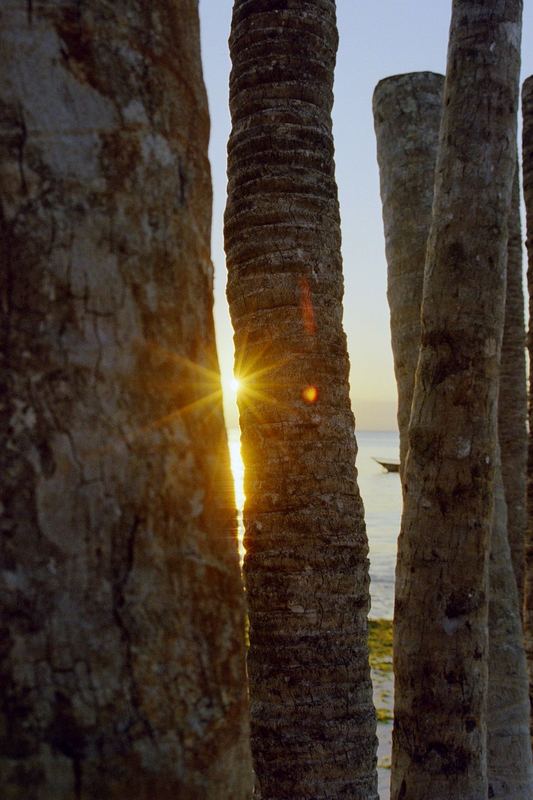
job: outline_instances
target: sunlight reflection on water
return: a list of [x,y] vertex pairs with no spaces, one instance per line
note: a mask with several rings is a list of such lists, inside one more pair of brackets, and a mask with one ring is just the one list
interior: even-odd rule
[[243,489],[244,472],[244,468],[241,456],[240,445],[240,433],[238,429],[230,429],[228,432],[228,440],[231,468],[233,476],[238,519],[238,543],[240,560],[242,561],[244,556],[243,535],[244,534],[243,525],[244,487]]

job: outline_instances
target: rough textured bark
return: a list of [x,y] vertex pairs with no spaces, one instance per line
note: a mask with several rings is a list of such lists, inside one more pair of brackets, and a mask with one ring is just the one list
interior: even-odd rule
[[207,157],[208,115],[200,63],[197,4],[194,0],[108,3],[104,0],[8,3],[1,7],[0,255],[2,267],[2,387],[0,463],[2,494],[0,781],[2,797],[11,800],[72,800],[76,798],[249,798],[250,774],[247,743],[242,603],[233,504],[212,321],[212,270],[209,254],[211,187]]
[[527,688],[527,664],[524,649],[522,624],[520,620],[526,514],[526,469],[527,447],[526,417],[527,409],[525,359],[524,304],[522,286],[522,251],[519,202],[518,166],[515,171],[509,221],[505,318],[502,344],[498,409],[498,435],[501,451],[497,456],[495,488],[495,505],[489,571],[489,681],[488,704],[488,762],[489,796],[500,800],[527,800],[533,796],[533,770],[528,726],[530,710]]
[[[422,299],[425,245],[430,229],[434,170],[437,154],[444,78],[431,73],[414,73],[387,78],[379,83],[374,94],[374,108],[389,277],[392,347],[399,365],[396,371],[398,385],[400,440],[407,441],[408,411],[406,406],[412,397],[419,340],[415,337]],[[518,598],[507,536],[507,510],[500,467],[498,467],[494,520],[492,529],[490,562],[488,751],[489,797],[527,799],[533,792],[528,722],[527,679]],[[519,358],[520,309],[516,309],[521,287],[521,259],[516,252],[516,230],[519,225],[517,188],[515,180],[509,228],[506,316],[502,348],[502,360],[509,359],[502,371],[502,380],[517,388],[516,394],[505,387],[499,398],[499,418],[510,416],[506,429],[510,461],[519,449],[511,440],[510,431],[520,417],[521,383],[524,379],[524,360]],[[525,475],[525,464],[514,459],[514,468],[522,470],[522,476],[515,476],[508,464],[512,498],[517,499],[516,486]],[[522,354],[524,340],[522,328]]]
[[[487,719],[487,757],[488,797],[497,800],[529,800],[533,795],[533,769],[529,731],[529,711],[527,666],[524,649],[519,599],[508,535],[508,513],[503,480],[499,446],[496,455],[494,494],[494,511],[491,539],[489,571],[489,669]],[[512,212],[517,210],[513,205]]]
[[331,126],[332,86],[337,40],[334,0],[237,0],[234,7],[230,45],[233,67],[229,91],[233,125],[229,148],[229,191],[225,228],[229,275],[228,294],[235,333],[237,370],[244,383],[239,402],[245,472],[245,573],[250,619],[249,670],[253,756],[262,798],[349,798],[355,800],[377,798],[375,762],[375,723],[367,655],[368,565],[363,509],[356,480],[354,422],[350,408],[346,343],[341,321],[343,288],[338,207]]
[[472,0],[455,0],[453,8],[431,230],[429,236],[422,307],[421,344],[409,431],[409,448],[404,477],[404,504],[396,581],[395,628],[395,724],[393,738],[392,798],[399,799],[485,800],[488,791],[486,753],[487,655],[487,553],[492,520],[499,361],[503,325],[508,211],[515,163],[517,87],[520,60],[521,2],[481,4]]
[[[527,278],[529,301],[529,322],[528,345],[530,369],[529,374],[529,407],[528,412],[529,422],[527,491],[527,503],[528,523],[526,539],[524,573],[524,607],[523,612],[525,645],[528,663],[530,706],[533,710],[533,371],[530,366],[533,362],[533,76],[529,76],[522,86],[523,131],[522,136],[523,186],[526,214],[526,223],[528,262]],[[530,723],[533,738],[533,714]]]
[[524,571],[524,552],[527,523],[526,492],[527,458],[527,397],[525,347],[526,343],[522,267],[522,239],[519,200],[519,169],[517,165],[513,189],[512,201],[509,219],[509,233],[505,321],[503,335],[500,374],[498,426],[501,451],[502,473],[507,509],[507,528],[512,561],[520,599],[523,599]]
[[444,76],[430,72],[416,72],[387,78],[378,83],[373,96],[373,109],[376,134],[388,275],[387,297],[390,309],[391,340],[398,393],[398,420],[401,472],[404,467],[408,443],[408,429],[420,339],[420,313],[427,242],[432,210],[434,177],[442,104]]

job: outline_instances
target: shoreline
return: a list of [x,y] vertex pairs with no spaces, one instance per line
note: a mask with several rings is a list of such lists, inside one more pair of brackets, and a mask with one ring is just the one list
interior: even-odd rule
[[374,703],[376,709],[378,745],[378,787],[380,798],[384,800],[390,796],[390,779],[393,713],[393,678],[392,655],[392,619],[379,618],[381,619],[369,619],[368,624],[369,659],[370,663]]

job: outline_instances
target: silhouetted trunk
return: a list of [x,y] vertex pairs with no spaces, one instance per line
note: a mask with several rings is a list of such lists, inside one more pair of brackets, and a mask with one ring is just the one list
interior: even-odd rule
[[510,549],[521,605],[524,587],[524,550],[527,525],[526,490],[527,460],[527,398],[525,348],[526,343],[522,267],[522,239],[519,200],[519,168],[517,164],[514,183],[509,224],[508,257],[505,321],[502,346],[500,377],[498,425],[501,450],[502,471],[508,520],[507,526]]
[[487,717],[487,755],[488,797],[497,800],[529,800],[533,795],[533,770],[530,739],[528,730],[529,712],[527,669],[517,587],[511,557],[508,535],[508,515],[498,446],[496,456],[494,495],[494,516],[491,537],[489,572],[489,671]]
[[[374,115],[377,138],[389,278],[392,345],[399,367],[397,371],[399,406],[405,412],[399,416],[400,440],[407,441],[406,397],[412,398],[416,362],[412,351],[418,354],[418,342],[413,333],[420,311],[424,266],[422,243],[429,235],[433,191],[433,177],[442,104],[443,77],[429,73],[414,73],[387,78],[379,83],[374,94]],[[489,797],[526,798],[532,793],[530,748],[527,726],[528,715],[527,684],[518,599],[507,539],[507,513],[500,472],[492,533],[492,551],[490,564],[489,681]],[[519,387],[522,376],[520,361],[513,352],[515,323],[507,317],[515,314],[517,275],[521,265],[513,248],[517,241],[509,239],[509,278],[507,286],[510,296],[506,304],[506,323],[502,351],[509,351],[509,362],[504,378]],[[517,400],[510,391],[500,394],[500,402],[511,418],[520,416],[511,405]],[[517,195],[514,191],[510,227],[516,229]],[[516,375],[510,374],[511,364],[516,368]]]
[[[523,139],[522,137],[523,188],[526,212],[526,225],[528,261],[527,277],[529,301],[529,320],[528,345],[530,369],[529,374],[529,406],[528,410],[529,422],[528,455],[527,500],[528,524],[526,539],[524,574],[524,632],[530,684],[530,706],[533,710],[533,371],[530,366],[533,362],[533,163],[533,76],[529,76],[522,86]],[[533,739],[533,713],[530,722]]]
[[0,56],[3,126],[0,141],[0,255],[3,273],[1,320],[2,383],[2,564],[0,596],[2,606],[0,783],[2,796],[14,800],[106,800],[110,798],[248,798],[251,790],[247,735],[242,603],[233,503],[212,320],[212,269],[209,253],[211,192],[207,150],[209,122],[200,59],[196,1],[144,3],[64,0],[54,3],[10,3],[3,7]]
[[428,243],[421,322],[421,342],[409,432],[409,448],[404,477],[404,503],[396,579],[395,638],[395,724],[393,738],[392,798],[399,800],[486,798],[488,794],[486,736],[487,670],[487,555],[493,515],[493,489],[497,434],[498,369],[503,326],[508,212],[511,196],[520,47],[521,2],[508,2],[497,8],[468,0],[454,1],[431,230]]
[[386,78],[377,85],[373,98],[374,123],[376,134],[385,242],[388,270],[387,296],[390,309],[391,340],[398,394],[398,425],[400,441],[400,461],[403,474],[408,443],[408,429],[420,340],[420,310],[428,234],[431,220],[434,179],[442,105],[444,76],[430,72],[416,72]]
[[530,713],[527,686],[527,668],[520,615],[522,594],[518,587],[523,573],[524,538],[526,521],[526,466],[527,444],[526,419],[527,408],[525,362],[524,302],[522,286],[522,259],[520,223],[518,166],[516,166],[509,219],[505,316],[502,345],[498,410],[498,435],[501,451],[501,470],[496,468],[494,522],[490,555],[488,741],[489,797],[502,800],[527,800],[533,796],[533,770],[528,725]]
[[348,383],[349,364],[341,321],[343,288],[338,207],[331,127],[332,86],[337,40],[334,0],[302,0],[292,3],[237,0],[234,7],[230,45],[233,67],[229,91],[233,125],[229,148],[229,193],[224,226],[229,274],[228,294],[235,333],[237,370],[244,384],[239,401],[245,471],[245,571],[250,621],[249,669],[253,756],[263,799],[304,797],[359,800],[377,799],[375,761],[375,723],[367,655],[368,570],[366,533],[354,466],[356,451]]

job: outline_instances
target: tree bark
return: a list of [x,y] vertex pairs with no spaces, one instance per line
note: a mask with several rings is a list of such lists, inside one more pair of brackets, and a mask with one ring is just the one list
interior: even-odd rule
[[[529,800],[533,795],[533,769],[529,731],[529,712],[527,666],[524,649],[519,599],[508,535],[508,513],[501,467],[500,452],[498,446],[496,456],[494,495],[494,515],[491,536],[489,572],[489,670],[487,724],[487,749],[488,797],[497,800]],[[513,203],[511,214],[517,210]]]
[[400,443],[400,468],[403,475],[408,443],[408,429],[420,340],[420,314],[427,243],[432,211],[434,178],[442,105],[444,76],[430,72],[418,72],[388,77],[378,83],[373,96],[373,110],[376,135],[388,275],[387,295],[390,311],[391,340],[398,394],[398,424]]
[[[527,498],[528,525],[526,539],[524,573],[524,607],[523,611],[525,642],[528,663],[530,707],[533,710],[533,371],[530,366],[533,362],[533,191],[533,76],[529,76],[523,84],[522,95],[523,130],[522,137],[523,187],[526,212],[526,239],[528,258],[527,278],[529,301],[529,328],[527,341],[529,354],[529,406],[528,410],[529,424],[528,451]],[[533,713],[530,720],[531,735],[533,740]]]
[[489,601],[489,683],[488,706],[488,761],[489,797],[502,800],[526,800],[533,796],[533,770],[528,726],[530,711],[527,689],[528,674],[521,617],[525,531],[527,523],[526,506],[527,438],[526,422],[527,406],[525,357],[524,302],[522,286],[522,251],[519,197],[519,177],[517,160],[509,216],[505,318],[502,345],[498,410],[498,435],[501,452],[496,465],[495,504],[489,571],[490,596]]
[[521,3],[513,0],[497,6],[466,0],[454,0],[431,229],[428,244],[422,308],[421,342],[409,432],[409,452],[405,466],[404,503],[397,568],[394,636],[395,644],[395,724],[393,736],[392,797],[396,800],[445,800],[485,800],[488,794],[486,736],[487,673],[487,555],[493,512],[493,491],[497,433],[498,370],[503,326],[508,213],[515,162],[517,87],[520,58]]
[[501,452],[502,474],[507,510],[507,530],[514,572],[516,578],[521,607],[524,590],[524,553],[527,524],[526,490],[527,468],[527,396],[525,346],[526,342],[522,266],[522,240],[519,198],[519,169],[517,160],[509,222],[509,234],[507,254],[507,279],[505,320],[503,336],[500,375],[498,425]]
[[[398,386],[400,441],[407,441],[408,411],[406,402],[411,401],[414,383],[419,341],[414,334],[415,328],[420,333],[418,324],[422,294],[425,246],[430,228],[434,170],[442,105],[443,78],[430,72],[389,77],[379,83],[374,94],[374,109],[389,278],[389,294],[392,345],[398,365],[396,370]],[[527,680],[518,598],[507,538],[507,508],[500,468],[496,485],[496,503],[491,537],[489,629],[489,698],[488,739],[489,797],[526,798],[532,794],[530,745],[527,730],[528,715]],[[509,224],[508,271],[505,324],[502,348],[502,362],[507,357],[508,363],[502,369],[502,379],[518,389],[500,391],[499,419],[506,418],[508,466],[507,473],[515,502],[519,496],[515,488],[525,476],[525,463],[521,475],[515,476],[511,467],[520,470],[519,460],[513,458],[520,449],[510,438],[513,425],[519,436],[520,405],[524,363],[519,357],[520,285],[521,258],[516,253],[516,231],[519,226],[517,186],[515,181]]]
[[251,772],[247,736],[243,617],[233,501],[212,318],[212,269],[209,253],[211,192],[207,150],[209,122],[200,61],[197,3],[191,0],[144,3],[63,0],[53,3],[7,3],[1,9],[2,130],[0,136],[0,254],[2,267],[1,344],[2,367],[0,471],[2,475],[1,603],[2,607],[0,783],[5,800],[138,799],[249,798]]
[[349,364],[341,321],[343,288],[338,205],[331,128],[332,86],[337,40],[334,0],[237,0],[234,6],[230,47],[233,64],[229,91],[233,125],[229,146],[229,180],[225,232],[229,276],[228,295],[235,334],[237,372],[244,385],[239,400],[245,474],[245,574],[250,620],[249,669],[253,758],[262,798],[377,799],[375,722],[367,654],[368,570],[366,533],[354,466],[356,449],[348,383]]

